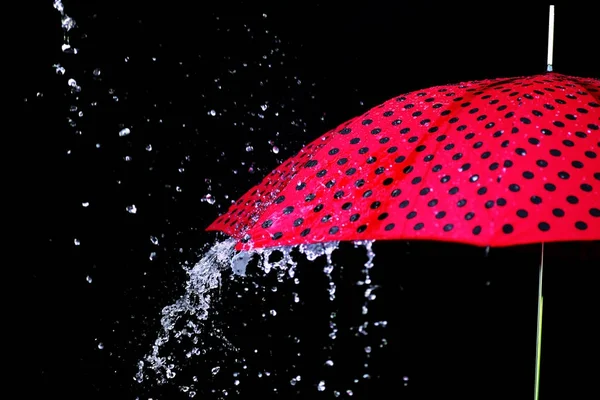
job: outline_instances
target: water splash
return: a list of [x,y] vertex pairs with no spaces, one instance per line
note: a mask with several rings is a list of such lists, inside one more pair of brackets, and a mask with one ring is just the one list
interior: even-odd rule
[[[247,269],[251,260],[257,260],[257,268],[265,276],[275,274],[279,284],[291,279],[296,286],[301,282],[295,274],[299,263],[297,252],[312,262],[320,257],[325,256],[325,265],[323,271],[327,278],[328,299],[333,304],[336,298],[336,286],[333,273],[335,266],[332,256],[334,251],[339,248],[339,242],[333,242],[242,251],[235,250],[236,241],[232,238],[221,241],[217,241],[192,268],[187,269],[188,280],[185,286],[185,293],[174,303],[163,308],[160,321],[161,327],[149,353],[138,362],[138,370],[134,378],[139,383],[153,379],[159,385],[165,384],[175,377],[181,369],[178,360],[203,354],[209,349],[202,348],[204,344],[199,335],[209,333],[212,337],[221,340],[227,350],[237,353],[242,351],[226,338],[222,331],[212,332],[204,332],[208,328],[206,321],[211,315],[217,291],[222,285],[224,277],[239,277],[248,278]],[[370,274],[375,254],[372,248],[373,241],[354,242],[355,247],[364,246],[367,254],[367,261],[364,265],[364,279],[356,283],[365,286],[362,310],[364,321],[360,326],[351,328],[357,337],[364,337],[368,335],[369,322],[367,316],[370,302],[375,299],[374,290],[379,287],[372,284]],[[335,306],[329,315],[329,343],[323,350],[331,351],[337,337],[336,310]],[[191,340],[192,348],[184,349],[180,357],[173,351],[167,351],[167,344],[174,341],[181,345],[183,337]],[[319,391],[329,391],[342,394],[321,376],[313,385]],[[197,385],[198,377],[194,377],[194,382],[188,382],[178,388],[182,391],[194,396],[198,391]],[[297,386],[303,378],[292,368],[286,370],[290,386]],[[335,368],[336,364],[330,355],[322,364],[328,368]],[[213,377],[219,373],[221,366],[213,366],[208,374]],[[364,354],[368,361],[372,351],[371,346],[364,346]],[[274,318],[279,315],[276,309],[270,309],[267,314]],[[293,305],[300,302],[299,294],[293,292]],[[386,321],[374,322],[373,326],[385,327]],[[361,373],[362,379],[369,379],[367,371]],[[352,396],[352,390],[348,389],[343,391],[347,396]],[[239,377],[234,379],[239,383],[232,382],[236,387],[240,385]],[[360,379],[353,379],[356,384]],[[366,361],[363,367],[368,368]]]
[[[146,379],[145,370],[152,371],[156,376],[157,384],[163,384],[176,375],[176,365],[170,361],[171,357],[162,355],[162,351],[171,338],[175,337],[179,338],[183,336],[191,338],[193,343],[198,343],[197,336],[202,333],[202,324],[208,317],[213,291],[220,286],[222,270],[230,267],[235,254],[235,239],[227,239],[212,246],[195,266],[187,271],[189,278],[185,287],[185,293],[174,303],[163,308],[160,322],[161,328],[153,344],[151,353],[138,362],[138,371],[135,376],[135,380],[140,383]],[[188,317],[182,329],[176,330],[176,323],[186,316]],[[187,354],[196,355],[201,353],[199,347],[195,347]]]

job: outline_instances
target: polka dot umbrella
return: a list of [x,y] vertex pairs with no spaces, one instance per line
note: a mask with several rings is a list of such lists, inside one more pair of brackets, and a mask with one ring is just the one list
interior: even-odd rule
[[[548,72],[539,75],[479,80],[426,88],[392,98],[319,137],[265,177],[261,183],[249,191],[208,227],[239,239],[237,249],[247,249],[335,241],[374,240],[435,240],[496,247],[535,243],[600,240],[600,80],[552,72],[550,50]],[[536,384],[536,397],[539,377],[539,324]],[[538,325],[541,320],[541,269]]]

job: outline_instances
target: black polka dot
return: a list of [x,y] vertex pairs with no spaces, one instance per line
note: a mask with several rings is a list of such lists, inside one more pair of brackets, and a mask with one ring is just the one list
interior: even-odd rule
[[383,220],[385,219],[390,215],[386,212],[385,212],[381,214],[376,218],[379,220]]
[[512,192],[516,192],[520,191],[520,186],[518,184],[514,184],[514,183],[509,185],[509,190]]
[[299,218],[295,220],[293,224],[295,228],[299,226],[304,222],[303,218]]
[[550,225],[546,222],[540,222],[538,225],[538,229],[544,232],[548,231],[550,229]]
[[358,227],[356,231],[359,233],[360,233],[364,232],[367,228],[367,225],[362,225]]
[[444,224],[443,230],[446,232],[448,232],[452,230],[454,226],[452,225],[454,224],[446,224],[445,226]]
[[542,202],[542,198],[536,195],[534,195],[530,197],[530,201],[534,204],[541,204]]
[[596,208],[590,208],[589,213],[591,216],[596,217],[600,217],[600,209]]
[[352,207],[352,203],[351,202],[347,202],[343,204],[341,208],[343,209],[341,210],[348,210]]
[[528,216],[528,212],[527,211],[523,209],[519,209],[518,211],[517,209],[516,215],[521,218],[526,218]]
[[557,217],[562,217],[566,214],[565,213],[562,209],[558,208],[556,208],[552,210],[553,215]]
[[281,232],[277,232],[273,234],[272,237],[273,240],[277,240],[281,238],[283,235],[283,233]]
[[391,184],[392,182],[393,184],[393,178],[387,178],[382,182],[384,186],[387,186]]
[[446,216],[446,212],[444,211],[439,211],[441,212],[437,212],[435,216],[436,219],[441,219],[445,217]]
[[270,227],[271,225],[272,227],[273,221],[271,220],[267,220],[263,222],[261,226],[263,227],[261,228],[265,228],[265,229]]
[[565,179],[565,180],[569,178],[570,177],[570,173],[569,175],[568,173],[564,171],[560,171],[558,174],[558,177],[561,179]]
[[522,172],[524,173],[522,174],[525,179],[530,179],[534,178],[534,174],[533,173],[529,171],[524,171],[526,172]]
[[394,197],[396,197],[400,195],[402,193],[401,189],[395,189],[391,192],[391,196]]
[[392,230],[395,226],[395,224],[394,223],[390,223],[388,224],[383,228],[387,231],[388,231]]
[[408,200],[404,200],[399,204],[399,208],[405,208],[409,205],[409,201]]
[[417,213],[416,211],[412,211],[408,213],[406,217],[408,219],[414,219],[412,218],[416,217]]
[[572,161],[571,165],[575,168],[579,169],[583,168],[584,164],[580,161],[574,160],[576,161]]
[[513,226],[510,224],[504,224],[502,228],[503,233],[508,234],[512,233],[514,230]]
[[566,197],[566,199],[568,203],[572,204],[576,204],[580,201],[579,200],[576,196],[570,195]]
[[475,215],[474,212],[468,212],[467,215],[466,213],[464,218],[467,220],[471,220]]
[[303,237],[307,236],[310,232],[310,228],[307,228],[305,229],[299,234]]
[[475,226],[472,231],[472,232],[474,235],[478,235],[480,234],[482,229],[481,226]]
[[330,234],[337,234],[335,233],[339,232],[339,228],[340,227],[334,226],[330,228],[329,233]]
[[515,151],[517,155],[521,156],[525,156],[526,154],[526,150],[522,148],[517,148]]
[[324,205],[322,204],[318,204],[320,205],[315,206],[313,210],[315,212],[319,212],[323,209]]
[[[294,211],[294,207],[292,206],[288,206],[283,210],[283,214],[287,215],[293,212]],[[321,205],[320,205],[321,207],[323,206]],[[317,207],[319,207],[318,205]]]
[[582,221],[578,221],[575,223],[575,227],[579,230],[586,230],[588,227],[586,223]]

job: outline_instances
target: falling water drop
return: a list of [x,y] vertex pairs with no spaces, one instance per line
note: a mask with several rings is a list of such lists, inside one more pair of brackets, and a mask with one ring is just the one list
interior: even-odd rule
[[137,213],[137,209],[135,205],[136,204],[133,204],[126,207],[126,211],[131,214],[135,214]]
[[325,385],[325,381],[323,380],[322,380],[318,383],[317,390],[321,392],[325,391],[326,387]]

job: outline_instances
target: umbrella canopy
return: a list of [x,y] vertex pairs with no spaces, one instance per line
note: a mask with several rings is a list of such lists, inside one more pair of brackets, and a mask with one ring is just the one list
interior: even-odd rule
[[249,250],[255,248],[334,241],[412,239],[459,242],[483,246],[505,246],[530,243],[600,239],[600,80],[550,72],[538,75],[480,80],[427,88],[393,98],[321,136],[273,171],[258,185],[251,189],[206,229],[223,232],[239,240],[238,249]]

